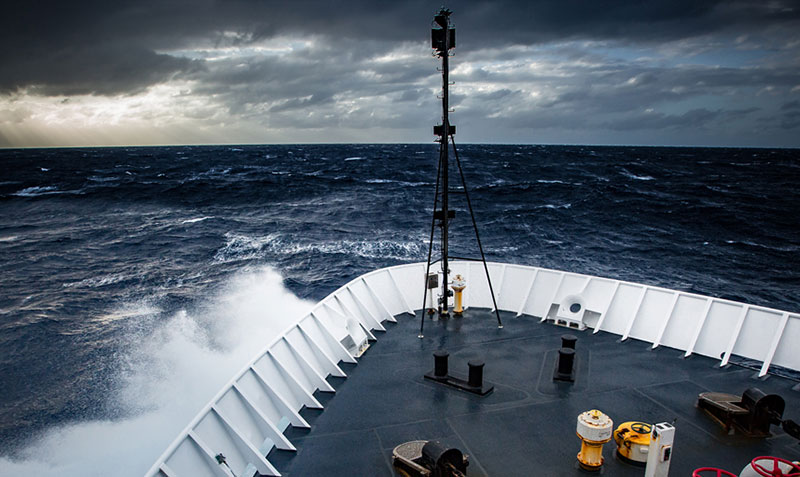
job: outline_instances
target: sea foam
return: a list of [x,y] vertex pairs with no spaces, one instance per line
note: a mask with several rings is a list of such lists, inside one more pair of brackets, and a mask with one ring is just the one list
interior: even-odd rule
[[[300,299],[285,289],[281,275],[269,267],[260,267],[235,274],[215,296],[200,306],[201,312],[179,311],[167,317],[154,329],[142,332],[136,322],[130,323],[130,331],[118,354],[116,373],[120,384],[108,397],[108,407],[121,409],[125,418],[77,422],[47,430],[31,445],[17,453],[14,457],[0,457],[0,476],[36,475],[127,476],[142,476],[206,403],[253,357],[262,350],[294,320],[304,315],[313,304]],[[123,306],[141,307],[140,320],[152,319],[159,311],[144,301]]]

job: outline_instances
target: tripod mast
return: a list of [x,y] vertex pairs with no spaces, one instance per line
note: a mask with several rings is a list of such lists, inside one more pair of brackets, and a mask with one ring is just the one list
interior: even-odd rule
[[[449,194],[449,143],[452,142],[454,157],[459,173],[465,197],[472,221],[486,276],[499,328],[503,328],[494,293],[488,268],[482,246],[463,171],[454,140],[455,126],[449,123],[449,62],[450,50],[455,47],[455,31],[450,22],[451,10],[443,8],[434,17],[435,26],[432,30],[432,46],[435,56],[442,59],[442,123],[433,127],[440,148],[433,216],[431,226],[425,283],[425,287],[419,337],[423,339],[424,319],[427,312],[436,313],[427,307],[428,293],[438,287],[435,283],[436,276],[430,273],[434,234],[437,224],[441,231],[441,260],[442,274],[441,293],[439,297],[438,308],[439,317],[449,316],[449,303],[448,299],[452,292],[449,288],[449,223],[455,216],[455,211],[450,209]],[[433,307],[433,297],[430,306]]]
[[441,28],[432,30],[432,43],[436,56],[442,59],[442,124],[434,128],[434,133],[439,136],[440,150],[440,165],[442,172],[441,182],[442,188],[442,200],[440,211],[435,211],[441,230],[441,257],[442,275],[441,294],[439,306],[439,315],[448,315],[448,297],[450,292],[448,288],[449,274],[449,223],[454,214],[449,208],[449,184],[448,143],[450,135],[455,133],[455,127],[449,124],[449,63],[450,49],[455,48],[455,30],[450,24],[450,10],[442,8],[435,17],[434,22]]

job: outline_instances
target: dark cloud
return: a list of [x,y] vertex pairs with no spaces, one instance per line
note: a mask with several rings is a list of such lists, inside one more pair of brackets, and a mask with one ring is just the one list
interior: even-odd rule
[[[323,141],[331,139],[317,131],[346,131],[337,138],[363,138],[363,132],[383,128],[401,132],[384,139],[411,138],[422,140],[440,115],[436,97],[440,79],[428,45],[430,20],[440,4],[419,0],[378,4],[361,0],[351,2],[232,0],[141,0],[57,2],[46,0],[18,3],[0,19],[0,125],[17,128],[0,139],[10,144],[25,133],[24,125],[43,121],[36,105],[67,100],[63,107],[124,102],[146,91],[159,108],[135,110],[136,118],[158,117],[177,131],[202,128],[252,131],[261,128]],[[640,136],[669,143],[737,141],[746,133],[764,141],[797,145],[795,134],[800,127],[800,5],[795,1],[682,0],[643,2],[637,0],[485,1],[449,1],[458,31],[451,100],[460,134],[477,141],[537,142],[542,136],[531,131],[559,132],[561,140],[635,143]]]
[[[104,95],[135,91],[201,67],[198,63],[167,55],[162,52],[194,46],[199,43],[245,45],[280,34],[315,35],[337,39],[354,39],[352,54],[357,55],[374,43],[388,49],[393,42],[428,40],[428,20],[439,5],[421,0],[376,3],[363,0],[340,2],[298,0],[293,2],[242,0],[221,1],[207,0],[41,1],[16,2],[0,19],[0,94],[33,87],[38,94],[68,94],[88,93]],[[800,10],[794,1],[662,0],[657,2],[576,0],[547,1],[450,1],[459,29],[459,43],[476,50],[480,47],[538,43],[560,39],[607,39],[655,42],[709,34],[721,30],[732,31],[779,25],[797,26]],[[403,71],[385,72],[402,78]]]
[[691,130],[706,129],[718,122],[728,122],[737,120],[747,116],[759,110],[759,108],[750,108],[739,110],[717,110],[711,111],[704,108],[697,108],[681,114],[645,113],[631,115],[619,120],[607,122],[604,126],[613,130],[633,131],[647,129],[655,130],[674,129],[687,131]]
[[198,61],[175,57],[132,45],[107,44],[88,45],[80,51],[70,48],[65,48],[44,52],[35,56],[28,56],[6,64],[10,66],[0,76],[0,92],[11,92],[26,88],[29,93],[47,95],[66,95],[95,94],[108,95],[137,93],[149,86],[167,81],[179,73],[202,69],[203,65]]
[[795,100],[782,104],[780,108],[781,111],[787,111],[796,109],[800,109],[800,102],[799,100]]
[[795,110],[793,111],[787,112],[781,115],[781,122],[780,127],[786,130],[794,130],[800,128],[800,111]]

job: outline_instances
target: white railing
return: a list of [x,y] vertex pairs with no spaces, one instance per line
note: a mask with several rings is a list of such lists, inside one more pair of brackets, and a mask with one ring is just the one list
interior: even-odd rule
[[[289,425],[308,428],[308,424],[299,413],[302,407],[321,408],[314,391],[335,392],[325,378],[329,376],[346,377],[338,362],[354,363],[376,330],[384,330],[383,323],[402,313],[412,314],[422,306],[425,263],[419,263],[380,269],[357,278],[320,301],[308,314],[299,318],[239,372],[194,419],[145,475],[150,476],[251,476],[257,471],[264,475],[280,475],[266,457],[273,448],[294,450],[294,446],[282,433]],[[682,350],[686,355],[697,354],[719,359],[722,367],[733,354],[762,362],[760,376],[765,375],[772,364],[800,371],[800,354],[795,349],[800,340],[800,314],[634,283],[519,265],[492,263],[488,264],[499,309],[537,317],[580,329],[589,328],[651,343],[653,348],[665,346]],[[466,307],[493,307],[482,262],[452,262],[452,275],[461,274],[468,281],[463,300]],[[225,464],[220,464],[219,455],[225,456]]]

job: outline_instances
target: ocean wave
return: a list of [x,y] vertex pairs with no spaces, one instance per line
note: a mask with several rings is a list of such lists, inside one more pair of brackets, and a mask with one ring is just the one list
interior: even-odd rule
[[795,253],[800,251],[800,245],[769,245],[755,242],[747,240],[738,241],[734,240],[725,240],[725,244],[736,245],[744,245],[744,246],[769,250],[780,252],[786,252]]
[[559,180],[552,180],[540,179],[536,181],[537,183],[548,184],[568,184],[570,183]]
[[561,204],[546,204],[534,207],[541,210],[543,208],[548,209],[568,209],[572,207],[572,203],[565,203]]
[[185,179],[181,181],[182,183],[198,181],[209,179],[216,179],[227,178],[226,176],[231,172],[231,168],[212,167],[211,169],[198,173],[191,175]]
[[94,176],[90,176],[86,179],[93,182],[106,183],[116,181],[120,180],[119,179],[118,177],[104,177]]
[[418,242],[400,242],[391,240],[359,241],[343,240],[297,247],[298,251],[310,250],[328,254],[339,254],[354,255],[366,258],[376,258],[405,260],[410,259],[420,258],[423,252],[422,244]]
[[214,216],[205,216],[201,217],[188,219],[181,221],[181,224],[188,224],[195,223],[214,218]]
[[621,173],[622,175],[631,179],[642,181],[650,181],[655,180],[655,178],[651,176],[643,175],[637,175],[630,172],[625,169],[622,169]]
[[92,322],[106,324],[112,322],[158,315],[162,310],[150,303],[144,302],[135,304],[127,303],[123,304],[122,307],[94,316],[88,320]]
[[363,160],[366,158],[362,156],[354,156],[352,157],[348,157],[343,160],[346,161],[358,161]]
[[277,234],[273,234],[263,237],[252,237],[238,234],[226,233],[227,243],[215,253],[214,259],[219,262],[226,263],[236,261],[255,259],[263,258],[266,252],[266,247],[270,245],[277,236]]
[[279,234],[271,234],[261,237],[254,237],[236,234],[226,234],[228,239],[225,245],[217,251],[214,257],[218,261],[224,263],[266,258],[270,255],[282,256],[313,252],[325,254],[341,254],[369,258],[375,258],[405,260],[418,259],[423,256],[424,248],[422,243],[414,241],[379,240],[365,241],[344,240],[328,241],[309,243],[301,243],[290,240]]
[[87,278],[79,281],[65,283],[61,284],[63,288],[97,288],[137,278],[141,276],[141,274],[133,274],[118,273],[114,274],[111,274]]
[[411,182],[399,180],[385,179],[368,179],[364,182],[372,184],[396,184],[404,186],[413,187],[432,185],[432,183],[428,182]]
[[8,236],[4,236],[0,237],[0,242],[12,242],[17,240],[18,236],[16,235],[12,235]]
[[32,187],[28,187],[14,193],[12,195],[23,197],[33,197],[45,195],[59,194],[64,192],[58,190],[55,186],[34,186]]

